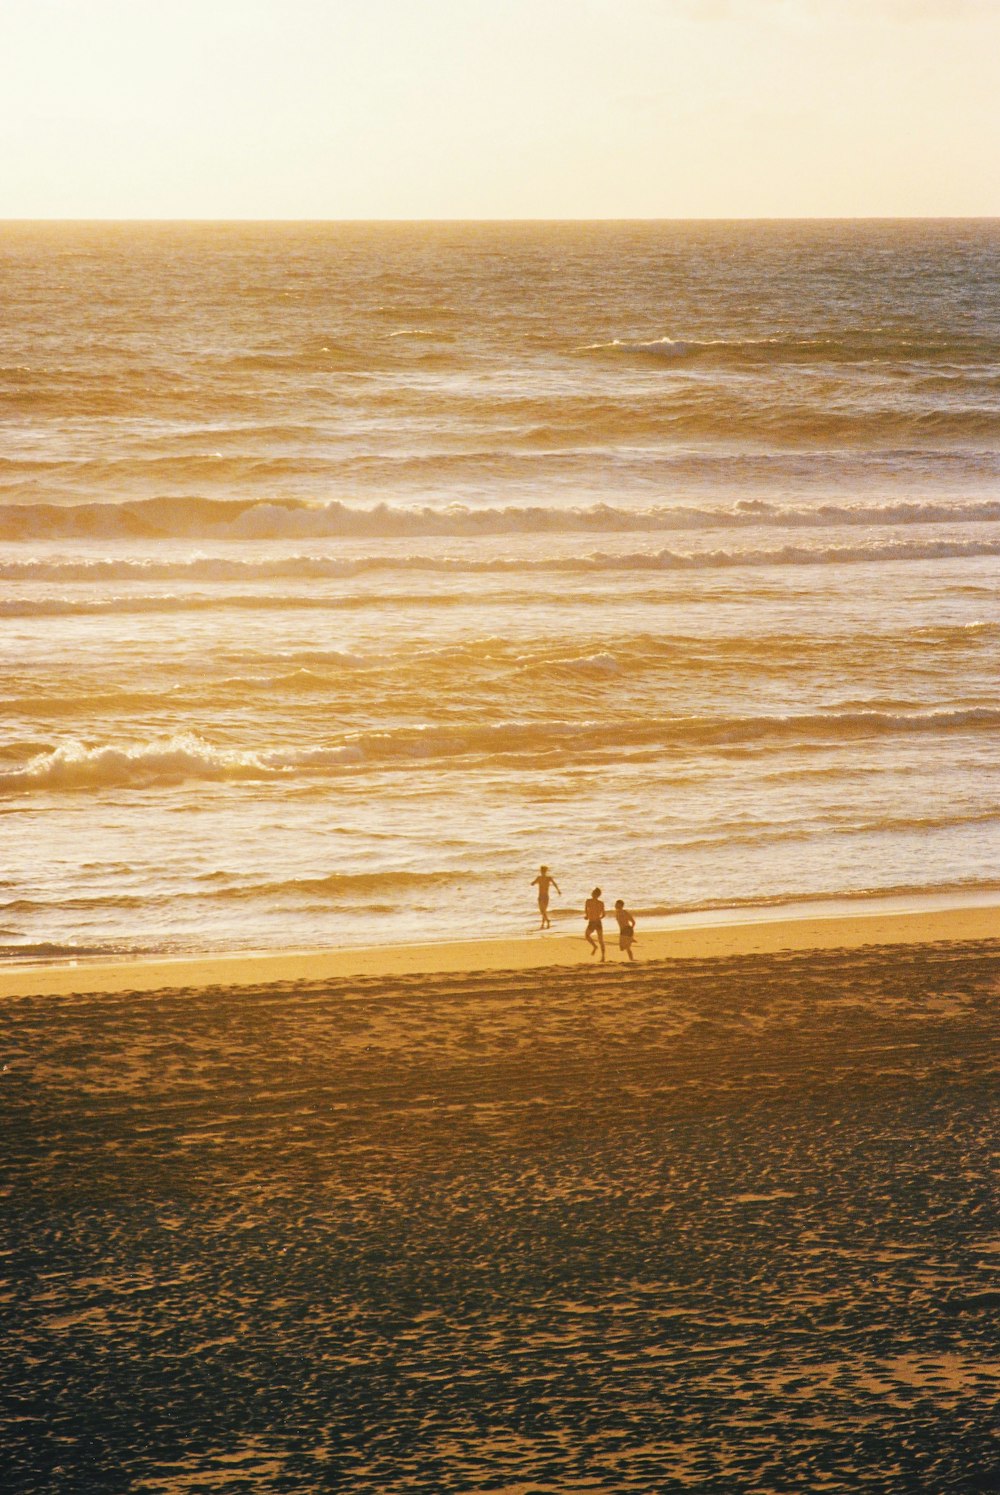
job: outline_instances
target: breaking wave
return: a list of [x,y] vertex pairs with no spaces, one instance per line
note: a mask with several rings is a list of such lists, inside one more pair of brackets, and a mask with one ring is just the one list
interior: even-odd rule
[[218,747],[192,732],[137,744],[89,746],[76,738],[35,756],[23,766],[0,773],[0,796],[122,787],[145,788],[197,780],[237,782],[314,778],[396,764],[475,759],[499,762],[571,751],[578,760],[641,750],[727,747],[873,739],[889,735],[994,732],[1000,725],[1000,707],[903,712],[860,710],[726,717],[682,717],[648,721],[511,721],[400,728],[356,732],[338,743],[307,749],[242,749]]
[[194,779],[235,782],[278,778],[300,767],[317,772],[362,761],[361,749],[345,746],[291,754],[217,747],[191,732],[146,743],[90,747],[75,738],[37,756],[22,768],[0,773],[0,794],[88,789],[116,786],[145,787]]
[[[114,503],[7,505],[0,509],[0,539],[25,542],[76,539],[292,540],[307,538],[463,538],[542,534],[646,533],[765,528],[816,529],[835,527],[1000,524],[1000,499],[989,498],[951,502],[927,500],[789,505],[754,497],[725,505],[674,504],[636,508],[611,505],[474,507],[458,504],[437,507],[381,504],[357,508],[337,501],[317,505],[298,501],[267,502],[196,498],[163,498]],[[0,574],[17,580],[19,563],[9,561]],[[146,574],[154,575],[157,562],[148,561]]]

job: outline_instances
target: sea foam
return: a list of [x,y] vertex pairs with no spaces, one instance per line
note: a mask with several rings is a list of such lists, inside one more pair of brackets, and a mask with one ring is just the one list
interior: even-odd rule
[[[498,762],[548,753],[600,759],[630,750],[728,747],[739,744],[796,743],[874,739],[890,735],[926,733],[940,737],[960,733],[995,732],[1000,725],[1000,709],[977,707],[924,711],[844,710],[792,713],[665,717],[658,720],[508,721],[495,725],[469,722],[360,731],[339,742],[303,749],[239,750],[217,746],[192,732],[135,743],[91,746],[72,738],[36,756],[21,767],[0,772],[0,797],[109,788],[136,788],[195,780],[242,782],[318,777],[386,765],[456,760]],[[570,668],[594,671],[594,661],[569,661]]]
[[[594,505],[395,505],[353,506],[337,501],[322,503],[219,500],[181,498],[67,505],[25,503],[0,508],[0,539],[29,543],[73,539],[128,541],[132,539],[231,540],[470,538],[511,535],[649,533],[713,530],[811,529],[1000,523],[1000,499],[988,498],[949,501],[928,499],[798,504],[751,498],[727,504]],[[18,571],[19,562],[11,557],[0,574],[10,578],[44,574],[40,560],[33,571]],[[100,576],[101,561],[81,565],[80,575]],[[146,560],[146,575],[156,575],[156,560]],[[224,565],[217,563],[215,577],[225,579]]]

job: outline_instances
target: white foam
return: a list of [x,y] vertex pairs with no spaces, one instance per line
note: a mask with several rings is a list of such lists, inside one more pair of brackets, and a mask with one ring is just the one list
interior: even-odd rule
[[[159,537],[195,540],[247,541],[329,539],[469,538],[525,534],[647,534],[766,528],[811,529],[1000,523],[1000,499],[943,500],[924,499],[866,502],[781,503],[759,499],[738,500],[730,504],[655,504],[637,508],[614,504],[473,506],[466,504],[353,507],[337,501],[321,504],[185,500],[73,506],[23,505],[8,507],[1,516],[10,539],[22,545],[68,538],[135,542],[129,527],[135,519],[154,524]],[[121,559],[112,555],[102,559],[5,558],[0,575],[8,580],[43,579],[97,580],[120,574]],[[203,555],[189,558],[189,574],[208,580],[232,579],[241,564],[239,557]],[[171,575],[170,562],[147,558],[127,562],[132,571],[153,580]]]
[[[669,717],[635,723],[624,721],[508,721],[500,723],[411,726],[353,734],[345,741],[304,749],[242,749],[218,747],[192,732],[146,742],[90,746],[73,738],[37,755],[22,768],[0,773],[0,796],[175,784],[187,780],[254,781],[315,776],[409,760],[499,759],[569,748],[599,755],[634,748],[680,745],[709,747],[729,744],[877,738],[893,734],[995,731],[1000,725],[1000,709],[978,707],[914,712],[855,710],[758,715]],[[580,672],[593,669],[592,661],[582,657],[571,662]]]

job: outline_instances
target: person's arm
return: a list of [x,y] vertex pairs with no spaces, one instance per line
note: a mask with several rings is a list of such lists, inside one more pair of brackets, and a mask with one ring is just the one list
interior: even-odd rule
[[558,885],[555,881],[555,879],[552,879],[552,884],[556,891],[559,896],[561,896],[561,890]]

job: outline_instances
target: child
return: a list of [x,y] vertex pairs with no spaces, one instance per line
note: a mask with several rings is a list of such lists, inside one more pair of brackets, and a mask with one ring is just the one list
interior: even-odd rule
[[615,915],[619,929],[619,948],[626,953],[630,962],[635,959],[632,949],[634,939],[635,919],[626,908],[622,899],[617,899],[615,905]]

